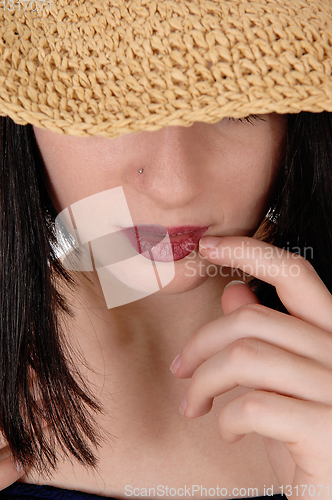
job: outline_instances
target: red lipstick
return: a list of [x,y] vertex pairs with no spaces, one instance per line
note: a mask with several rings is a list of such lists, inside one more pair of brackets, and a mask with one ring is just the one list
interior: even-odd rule
[[[147,258],[162,262],[168,262],[181,260],[191,253],[197,247],[199,240],[210,226],[200,227],[202,226],[181,226],[168,228],[160,225],[155,225],[141,224],[126,228],[121,228],[124,234],[133,246],[135,250]],[[166,238],[165,243],[163,240]]]

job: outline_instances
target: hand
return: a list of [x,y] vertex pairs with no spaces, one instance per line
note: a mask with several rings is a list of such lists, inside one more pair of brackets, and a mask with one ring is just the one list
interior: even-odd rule
[[222,306],[225,315],[199,329],[185,346],[173,368],[180,364],[176,372],[177,378],[192,378],[182,404],[182,413],[188,418],[196,418],[210,412],[214,398],[238,386],[242,386],[253,390],[225,405],[219,415],[219,432],[223,442],[234,443],[242,439],[247,433],[256,432],[263,436],[268,456],[276,476],[281,485],[292,485],[285,493],[289,499],[327,499],[332,490],[332,296],[308,261],[299,256],[252,238],[244,237],[215,238],[217,247],[209,249],[200,247],[200,254],[215,264],[239,269],[275,286],[279,297],[290,315],[276,311],[261,305],[253,292],[245,284],[228,287],[222,297]]

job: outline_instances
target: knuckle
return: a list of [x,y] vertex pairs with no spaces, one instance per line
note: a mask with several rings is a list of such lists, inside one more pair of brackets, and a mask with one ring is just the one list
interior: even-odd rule
[[258,353],[258,342],[256,339],[246,338],[240,338],[233,342],[230,346],[228,352],[228,364],[235,366],[242,366],[250,358],[256,358]]
[[259,317],[263,317],[265,318],[268,314],[267,309],[264,305],[255,303],[250,303],[252,304],[247,304],[239,308],[235,312],[235,319],[237,326],[240,330],[247,328],[248,324],[254,322]]
[[314,268],[310,262],[300,254],[295,254],[294,261],[299,267],[301,273],[308,273],[312,274],[312,273],[316,274],[316,272]]
[[245,416],[249,419],[254,419],[258,416],[261,416],[263,411],[266,406],[266,398],[264,393],[255,390],[248,393],[243,397],[242,404],[242,411]]

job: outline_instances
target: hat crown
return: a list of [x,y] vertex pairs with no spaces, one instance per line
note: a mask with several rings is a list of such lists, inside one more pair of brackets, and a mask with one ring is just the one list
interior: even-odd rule
[[303,110],[315,112],[332,109],[332,8],[329,0],[174,0],[110,0],[93,2],[82,0],[37,3],[36,11],[0,10],[0,114],[10,116],[15,122],[23,125],[29,123],[61,133],[80,135],[103,135],[110,138],[126,133],[157,129],[169,125],[189,126],[196,121],[214,123],[226,116],[237,118],[270,112],[295,113]]

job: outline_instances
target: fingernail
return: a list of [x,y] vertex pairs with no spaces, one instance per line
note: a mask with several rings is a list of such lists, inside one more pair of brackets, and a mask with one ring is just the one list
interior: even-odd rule
[[184,415],[185,411],[187,407],[187,404],[186,395],[185,395],[182,400],[180,406],[180,408],[179,409],[181,414]]
[[243,281],[239,280],[234,280],[230,282],[224,287],[224,292],[226,289],[226,288],[232,285],[240,283],[245,284],[247,284]]
[[199,244],[199,248],[203,249],[206,248],[213,248],[219,244],[221,240],[221,238],[208,236],[209,237],[204,237],[200,239]]
[[176,356],[176,357],[173,361],[170,367],[170,371],[174,374],[177,372],[181,364],[181,352],[180,354]]

